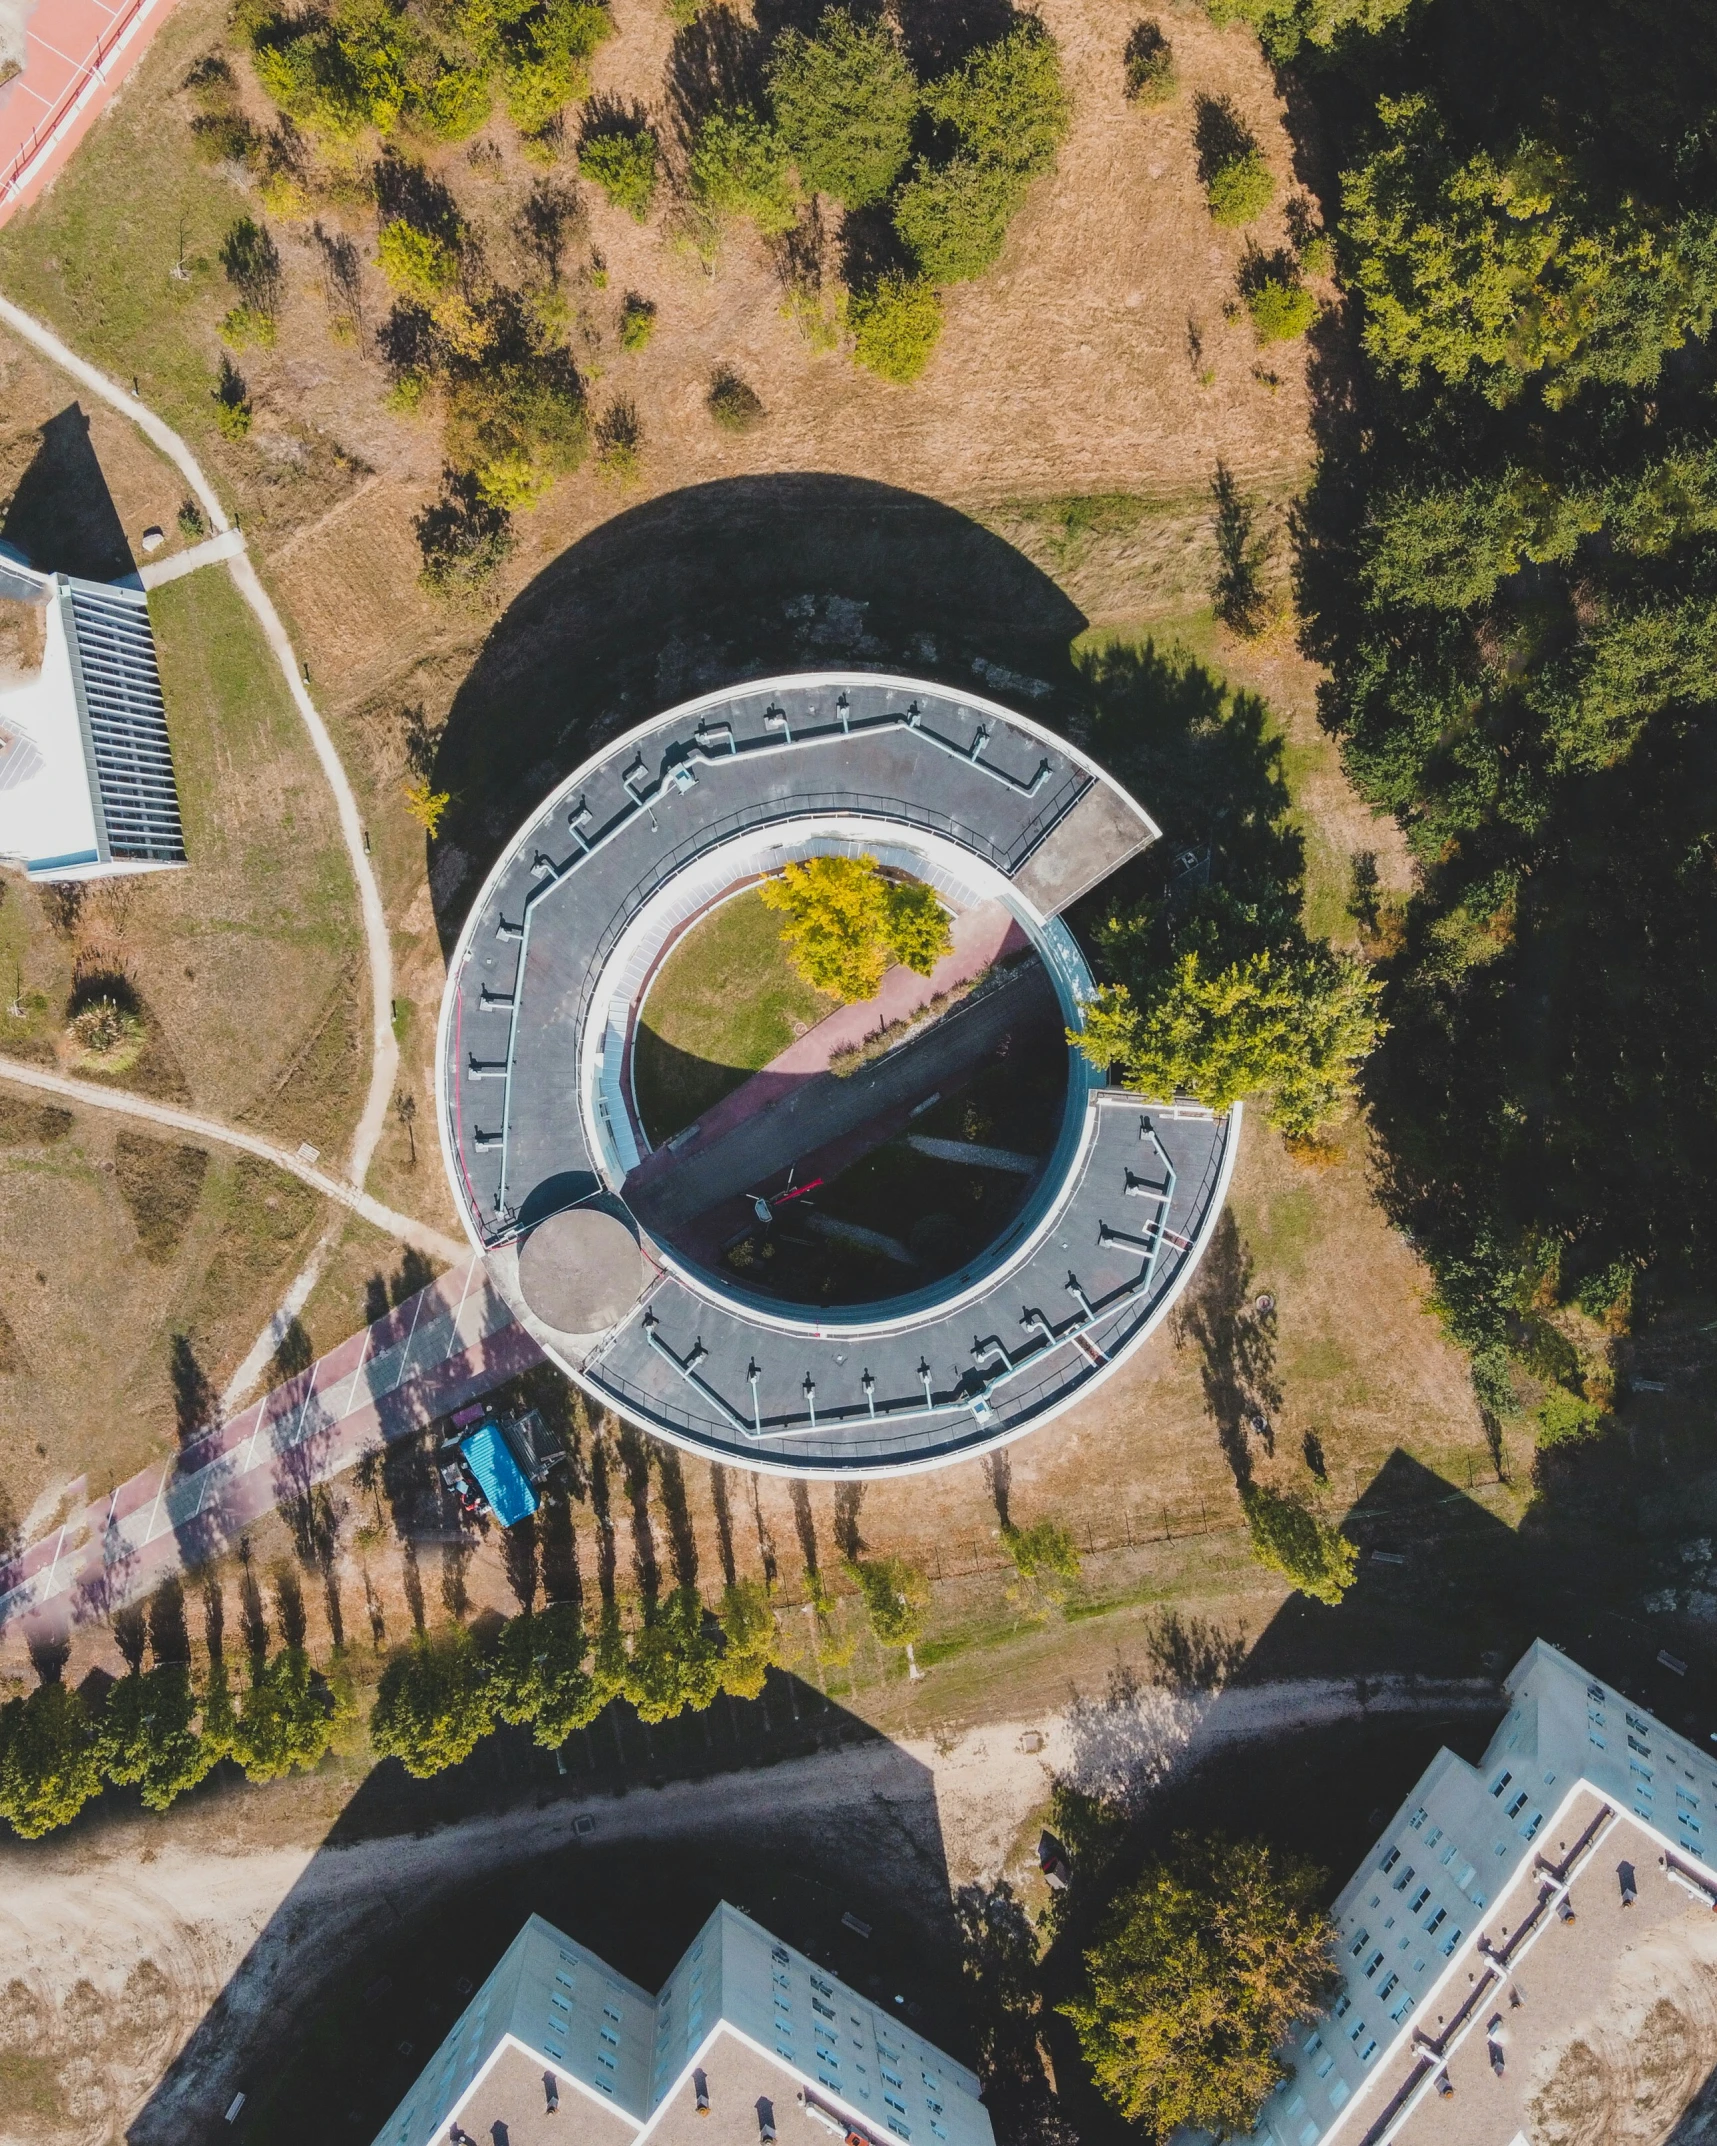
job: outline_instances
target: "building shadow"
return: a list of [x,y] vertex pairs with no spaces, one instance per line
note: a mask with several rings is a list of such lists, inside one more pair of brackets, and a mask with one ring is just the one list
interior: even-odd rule
[[501,847],[548,790],[607,738],[676,702],[749,679],[805,668],[898,668],[969,692],[990,689],[1053,721],[1077,702],[1068,646],[1086,622],[1058,585],[1010,545],[952,507],[898,488],[832,474],[741,478],[687,488],[614,517],[562,554],[521,593],[494,627],[457,695],[437,747],[431,783],[454,798],[429,860],[444,948],[455,938],[467,901]]
[[89,418],[75,401],[40,427],[40,445],[7,504],[0,528],[0,540],[22,554],[36,570],[110,582],[134,571],[135,561],[91,440]]
[[[1331,1901],[1443,1744],[1476,1762],[1505,1710],[1500,1680],[1538,1636],[1700,1743],[1717,1722],[1717,1648],[1686,1618],[1641,1616],[1642,1597],[1660,1589],[1680,1550],[1659,1506],[1673,1479],[1681,1530],[1710,1526],[1717,1475],[1666,1465],[1658,1485],[1655,1461],[1618,1432],[1612,1448],[1540,1476],[1539,1493],[1518,1531],[1405,1452],[1394,1451],[1343,1523],[1362,1553],[1357,1581],[1338,1608],[1291,1595],[1234,1667],[1236,1633],[1161,1617],[1146,1649],[1151,1683],[1119,1662],[1107,1690],[1074,1703],[1070,1780],[1120,1819],[1120,1832],[1100,1878],[1061,1897],[1043,1970],[1041,2022],[1060,2091],[1061,2114],[1085,2146],[1137,2139],[1092,2088],[1070,2026],[1053,2008],[1082,1985],[1084,1957],[1112,1900],[1183,1831],[1262,1838],[1319,1866]],[[1707,2135],[1693,2124],[1696,2100],[1675,2136],[1683,2146]],[[1211,1665],[1233,1672],[1213,1699],[1206,1688]]]
[[127,2131],[133,2146],[227,2136],[221,2120],[236,2091],[246,2092],[241,2134],[254,2145],[300,2136],[308,2113],[333,2140],[366,2146],[527,1917],[539,1913],[649,1990],[659,1988],[718,1900],[727,1899],[852,1986],[901,2011],[917,2031],[969,2062],[974,2041],[963,2012],[959,1941],[930,1770],[812,1686],[774,1670],[762,1695],[647,1728],[620,1702],[555,1754],[538,1749],[523,1730],[490,1736],[463,1765],[419,1783],[390,1760],[371,1771]]

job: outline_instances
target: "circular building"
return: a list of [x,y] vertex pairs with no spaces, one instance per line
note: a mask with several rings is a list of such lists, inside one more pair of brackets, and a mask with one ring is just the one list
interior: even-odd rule
[[[1061,913],[1158,834],[1123,788],[1066,741],[987,699],[873,672],[766,679],[678,706],[604,748],[549,796],[501,856],[470,910],[451,963],[437,1041],[438,1121],[451,1183],[466,1229],[514,1317],[589,1395],[655,1434],[723,1461],[779,1473],[857,1475],[928,1467],[1002,1443],[1062,1411],[1141,1343],[1188,1280],[1222,1204],[1241,1118],[1111,1090],[1069,1043],[1094,984]],[[859,857],[942,916],[946,949],[924,978],[902,965],[859,1007],[794,997],[759,890],[791,861]]]

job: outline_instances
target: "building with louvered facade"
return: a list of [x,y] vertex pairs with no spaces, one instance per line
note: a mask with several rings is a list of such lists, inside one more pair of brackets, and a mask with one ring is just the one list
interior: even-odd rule
[[141,589],[45,574],[0,558],[0,597],[37,606],[45,612],[41,669],[18,685],[0,688],[0,857],[22,864],[30,878],[45,881],[80,880],[180,867],[187,859],[160,681],[146,598]]

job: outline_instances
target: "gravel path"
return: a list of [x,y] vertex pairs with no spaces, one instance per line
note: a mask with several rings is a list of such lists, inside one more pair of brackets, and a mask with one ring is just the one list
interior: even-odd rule
[[[549,1856],[570,1844],[580,1817],[595,1819],[592,1844],[711,1839],[757,1832],[882,1859],[909,1892],[923,1883],[924,1858],[889,1846],[940,1851],[953,1887],[1017,1871],[1057,1772],[1088,1780],[1127,1753],[1159,1779],[1225,1745],[1379,1712],[1495,1711],[1498,1693],[1488,1682],[1304,1680],[1213,1695],[1130,1688],[1034,1721],[1004,1718],[936,1738],[845,1746],[757,1770],[491,1811],[421,1835],[391,1835],[328,1851],[312,1840],[287,1841],[290,1825],[235,1822],[233,1801],[165,1820],[126,1819],[58,1843],[0,1848],[0,1950],[37,2005],[49,2049],[85,2066],[92,2081],[82,2136],[89,2144],[125,2132],[216,1997],[223,1994],[221,2029],[149,2110],[146,2141],[211,2136],[232,2093],[261,2077],[285,2001],[292,2026],[309,2018],[318,1986],[401,1917],[453,1886]],[[121,2024],[141,2011],[146,1980],[152,2032],[127,2041]]]
[[413,1217],[397,1212],[362,1191],[355,1183],[320,1168],[304,1156],[242,1128],[233,1127],[102,1083],[53,1073],[35,1065],[0,1057],[0,1079],[61,1097],[76,1104],[138,1118],[189,1137],[245,1151],[297,1177],[330,1200],[364,1217],[377,1227],[451,1265],[467,1260],[470,1249]]
[[[135,423],[184,476],[217,538],[236,537],[236,546],[222,554],[236,586],[260,624],[333,795],[348,860],[359,895],[372,992],[372,1060],[369,1090],[352,1138],[347,1167],[353,1184],[361,1189],[386,1122],[398,1073],[398,1050],[392,1022],[393,996],[392,948],[385,912],[367,848],[359,806],[330,734],[306,687],[304,672],[277,611],[260,580],[244,543],[187,443],[143,403],[69,348],[53,331],[7,299],[0,297],[0,321],[88,390]],[[325,1234],[241,1368],[254,1382],[296,1310],[306,1301],[330,1246],[332,1232]],[[244,1389],[236,1379],[224,1399],[236,1400]],[[461,1257],[463,1247],[440,1257]]]

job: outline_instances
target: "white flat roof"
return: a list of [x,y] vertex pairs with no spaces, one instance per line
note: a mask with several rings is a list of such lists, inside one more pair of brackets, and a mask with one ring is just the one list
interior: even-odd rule
[[183,865],[185,853],[159,677],[145,598],[141,591],[40,573],[0,557],[0,596],[37,604],[45,610],[44,657],[37,674],[0,695],[0,857],[21,863],[33,880],[85,879]]

